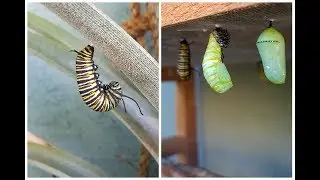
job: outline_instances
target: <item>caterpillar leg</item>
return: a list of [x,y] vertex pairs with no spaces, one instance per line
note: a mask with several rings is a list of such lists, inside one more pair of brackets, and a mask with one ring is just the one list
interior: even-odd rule
[[93,63],[93,68],[95,72],[98,68],[98,66],[94,64]]

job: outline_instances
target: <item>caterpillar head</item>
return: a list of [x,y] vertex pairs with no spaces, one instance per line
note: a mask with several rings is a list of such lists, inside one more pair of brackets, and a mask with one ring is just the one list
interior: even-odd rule
[[220,27],[217,27],[213,30],[213,34],[215,38],[220,46],[220,47],[227,48],[229,44],[230,40],[230,35],[227,30]]
[[89,52],[93,52],[92,53],[94,52],[94,47],[92,45],[88,45],[84,48]]
[[111,81],[109,84],[110,88],[113,89],[121,89],[120,86],[120,84],[116,81]]

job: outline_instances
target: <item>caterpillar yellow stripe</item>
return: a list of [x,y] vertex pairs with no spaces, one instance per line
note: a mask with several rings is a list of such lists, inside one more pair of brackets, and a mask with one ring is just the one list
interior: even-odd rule
[[178,53],[177,69],[177,73],[181,80],[188,80],[190,79],[192,75],[192,70],[191,72],[192,66],[191,68],[190,50],[189,44],[186,39],[182,39],[181,41],[180,39],[180,45]]
[[99,67],[93,62],[94,46],[88,45],[78,52],[77,50],[69,50],[76,53],[77,53],[76,62],[76,69],[78,89],[82,99],[87,106],[91,109],[98,112],[106,112],[111,110],[115,108],[119,104],[120,100],[122,100],[124,107],[126,113],[126,107],[123,98],[124,97],[128,98],[134,101],[137,105],[139,109],[141,114],[143,115],[140,108],[138,104],[135,100],[128,96],[123,94],[120,85],[117,81],[112,81],[108,84],[104,84],[98,79],[99,75],[96,71]]
[[229,43],[230,37],[229,33],[225,30],[221,28],[216,28],[211,34],[210,32],[209,40],[203,59],[202,65],[203,71],[204,76],[207,82],[213,90],[219,93],[223,93],[233,87],[233,83],[232,83],[230,75],[225,65],[222,60],[223,58],[223,49],[225,46],[226,48]]

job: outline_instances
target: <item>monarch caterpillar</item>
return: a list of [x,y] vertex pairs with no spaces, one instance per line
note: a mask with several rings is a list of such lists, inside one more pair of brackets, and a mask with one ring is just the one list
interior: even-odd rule
[[124,101],[122,97],[126,97],[134,101],[137,105],[139,109],[141,114],[143,115],[140,108],[138,104],[135,100],[130,97],[123,94],[119,83],[115,81],[112,81],[108,84],[103,84],[99,79],[99,74],[95,72],[98,68],[98,66],[94,64],[93,58],[94,50],[94,46],[88,45],[79,52],[75,50],[70,50],[77,53],[76,62],[76,70],[78,89],[82,99],[88,107],[95,111],[102,112],[110,111],[118,105],[121,98],[124,105],[125,113],[126,109]]
[[180,39],[180,46],[178,52],[177,70],[177,73],[181,80],[188,80],[191,78],[192,74],[191,70],[195,70],[197,72],[191,65],[190,50],[190,49],[189,45],[193,43],[194,42],[188,43],[186,39]]
[[210,33],[209,37],[209,41],[204,55],[202,64],[203,72],[205,78],[207,82],[210,86],[212,88],[217,92],[219,93],[223,93],[230,89],[233,85],[230,75],[224,63],[223,62],[224,56],[223,52],[223,48],[227,48],[228,45],[230,41],[230,35],[227,30],[223,29],[219,27],[217,27]]
[[260,35],[257,40],[256,45],[257,47],[263,64],[264,72],[268,80],[275,84],[281,84],[285,83],[286,75],[285,49],[285,42],[284,38],[281,33],[276,30],[276,29],[272,27],[272,21],[270,21],[268,26]]

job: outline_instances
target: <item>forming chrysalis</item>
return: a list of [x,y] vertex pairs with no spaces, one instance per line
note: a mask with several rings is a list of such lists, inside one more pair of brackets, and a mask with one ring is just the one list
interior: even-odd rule
[[230,36],[227,30],[218,27],[217,26],[211,34],[210,32],[209,40],[203,59],[202,65],[203,71],[204,76],[207,82],[210,86],[212,88],[217,92],[219,93],[223,93],[230,89],[233,85],[230,75],[224,63],[223,62],[224,55],[223,54],[223,48],[227,47],[230,41]]

